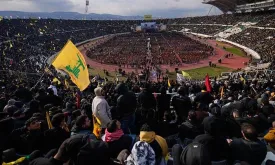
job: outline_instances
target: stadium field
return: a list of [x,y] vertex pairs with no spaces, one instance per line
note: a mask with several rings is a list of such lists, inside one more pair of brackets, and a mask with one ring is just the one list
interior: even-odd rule
[[[231,71],[233,70],[231,68],[221,67],[223,66],[211,67],[206,66],[208,67],[203,67],[194,69],[186,70],[184,71],[186,72],[190,75],[192,79],[195,79],[202,80],[205,76],[207,74],[211,77],[219,77],[222,72],[226,72]],[[169,78],[173,80],[176,80],[176,73],[174,72],[170,72],[169,74]]]
[[221,42],[217,42],[218,46],[218,47],[222,48],[226,48],[224,50],[230,53],[232,53],[241,57],[246,57],[245,53],[240,49],[229,44],[228,44]]

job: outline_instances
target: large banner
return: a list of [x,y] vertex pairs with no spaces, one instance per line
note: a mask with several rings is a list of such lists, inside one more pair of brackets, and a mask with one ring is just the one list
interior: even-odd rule
[[144,20],[152,20],[152,15],[144,15]]
[[157,28],[156,25],[157,27],[156,22],[144,22],[146,23],[141,23],[141,27],[142,31],[144,29],[156,29]]

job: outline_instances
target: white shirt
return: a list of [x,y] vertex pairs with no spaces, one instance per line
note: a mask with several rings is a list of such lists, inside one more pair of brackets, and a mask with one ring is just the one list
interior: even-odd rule
[[50,85],[48,89],[52,89],[54,93],[54,95],[58,96],[57,92],[57,88],[55,87],[56,86]]
[[111,121],[111,115],[110,108],[107,101],[105,100],[104,96],[96,96],[93,100],[92,105],[92,109],[93,115],[94,115],[99,119],[101,123],[101,127],[104,128],[106,128],[108,123]]

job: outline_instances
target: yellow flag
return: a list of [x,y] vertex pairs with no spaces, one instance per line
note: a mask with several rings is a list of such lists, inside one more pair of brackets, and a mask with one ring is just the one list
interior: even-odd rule
[[221,97],[222,98],[224,94],[224,86],[222,86],[221,91],[221,95],[220,93]]
[[171,84],[169,78],[168,81],[168,87],[171,87]]
[[246,84],[246,80],[242,77],[244,76],[241,76],[240,79],[243,83],[244,84]]
[[73,43],[69,40],[66,44],[53,62],[52,65],[57,69],[62,70],[68,73],[71,78],[72,82],[74,82],[78,87],[81,91],[85,90],[88,86],[90,83],[88,69],[84,58],[80,51],[79,51]]
[[15,161],[7,163],[3,162],[2,165],[14,165],[22,163],[26,158],[27,157],[21,157]]
[[46,113],[46,118],[49,130],[50,129],[52,129],[53,128],[50,118],[48,110]]
[[57,82],[59,86],[61,83],[62,82],[58,81],[60,80],[55,77],[52,81],[53,82]]
[[184,78],[188,78],[191,79],[191,76],[186,72],[182,71],[182,74]]

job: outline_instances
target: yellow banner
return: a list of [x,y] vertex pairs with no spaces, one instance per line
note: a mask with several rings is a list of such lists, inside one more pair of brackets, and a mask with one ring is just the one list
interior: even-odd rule
[[144,20],[152,20],[152,15],[144,15]]
[[66,44],[53,62],[52,65],[57,69],[62,70],[69,74],[71,78],[72,82],[74,82],[78,87],[81,91],[85,90],[88,86],[90,83],[88,69],[84,58],[80,51],[79,51],[73,43],[69,40]]

